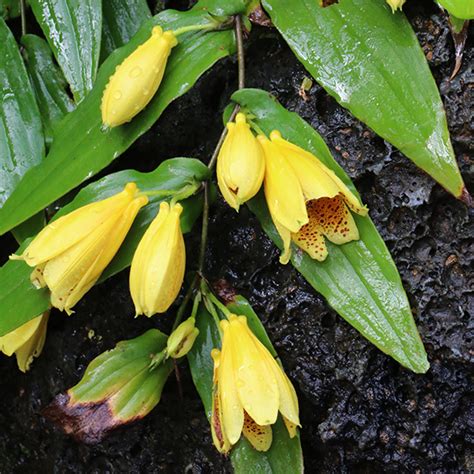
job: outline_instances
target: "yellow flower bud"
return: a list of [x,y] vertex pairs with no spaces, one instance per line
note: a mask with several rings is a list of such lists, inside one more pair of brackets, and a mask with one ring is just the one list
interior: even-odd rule
[[119,65],[106,86],[102,99],[101,108],[103,125],[110,127],[115,127],[130,121],[137,114],[146,107],[155,94],[162,80],[168,59],[172,48],[177,45],[177,39],[172,31],[163,32],[161,26],[155,26],[152,31],[151,37],[141,45]]
[[185,246],[180,224],[180,215],[183,207],[179,204],[170,205],[166,202],[162,202],[157,216],[150,225],[141,240],[137,248],[132,261],[130,273],[130,290],[135,307],[136,315],[144,314],[149,317],[157,313],[162,313],[166,311],[176,298],[182,285],[185,267]]
[[95,283],[117,252],[141,207],[148,203],[147,196],[139,195],[136,183],[128,183],[123,191],[111,197],[82,207],[50,223],[38,234],[20,256],[11,256],[12,259],[23,259],[29,266],[36,267],[32,274],[32,281],[37,287],[48,286],[51,291],[51,304],[57,308],[71,314],[71,309]]
[[392,12],[395,13],[397,9],[403,10],[402,9],[402,7],[406,0],[386,0],[392,9]]
[[227,124],[228,132],[220,151],[217,160],[217,175],[219,188],[224,198],[231,207],[238,211],[240,205],[244,203],[256,195],[262,185],[265,167],[265,162],[262,147],[255,137],[246,121],[246,116],[242,113],[238,113],[236,117],[235,123],[231,122]]
[[49,316],[49,310],[43,314],[29,321],[13,331],[1,337],[0,338],[0,351],[9,356],[16,354],[17,362],[19,369],[23,372],[28,371],[34,358],[39,356],[43,348],[45,340],[48,320]]
[[199,331],[195,326],[195,317],[190,317],[176,328],[169,337],[167,341],[167,352],[168,356],[176,359],[184,356],[190,351],[199,332]]

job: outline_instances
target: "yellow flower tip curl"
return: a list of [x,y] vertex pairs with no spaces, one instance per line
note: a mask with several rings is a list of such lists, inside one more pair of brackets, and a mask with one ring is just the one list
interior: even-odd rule
[[359,233],[351,211],[363,216],[367,215],[368,210],[333,171],[326,166],[315,156],[299,147],[283,139],[280,133],[275,130],[270,134],[270,138],[258,137],[265,151],[266,167],[264,186],[266,199],[272,219],[283,242],[283,251],[279,261],[285,265],[291,257],[291,240],[313,258],[320,261],[324,261],[328,254],[325,238],[338,245],[359,239]]
[[165,70],[168,58],[172,49],[178,42],[173,32],[169,31],[164,32],[160,26],[154,26],[150,38],[141,45],[132,53],[116,68],[115,73],[111,76],[103,94],[101,105],[102,121],[105,127],[115,127],[128,122],[143,109],[151,100],[160,86]]
[[136,316],[143,314],[149,317],[157,313],[162,313],[166,311],[177,297],[183,282],[186,258],[184,240],[180,225],[180,216],[183,209],[180,204],[174,204],[170,206],[167,202],[161,202],[158,214],[145,232],[136,250],[132,261],[130,273],[130,291],[135,306]]
[[271,425],[275,423],[280,412],[292,438],[296,435],[296,427],[300,426],[298,400],[293,386],[281,367],[268,350],[250,330],[245,316],[230,315],[228,321],[220,321],[223,333],[222,350],[214,349],[211,354],[214,361],[214,373],[213,406],[211,420],[211,428],[214,444],[220,452],[226,453],[238,442],[242,433],[258,451],[266,451],[270,448],[272,441]]
[[252,132],[244,113],[238,113],[234,122],[229,122],[227,126],[228,132],[217,158],[217,176],[219,189],[227,203],[238,212],[241,205],[257,194],[263,182],[265,163],[262,147]]
[[35,267],[31,275],[32,282],[38,287],[47,286],[51,292],[51,305],[70,314],[71,309],[95,283],[117,252],[130,228],[140,208],[147,204],[149,198],[139,194],[136,183],[128,183],[123,191],[103,200],[83,206],[51,222],[36,236],[20,256],[12,255],[11,259],[22,259],[30,266]]
[[34,358],[39,356],[43,348],[46,336],[47,326],[49,315],[49,310],[41,315],[29,321],[13,331],[1,337],[0,338],[0,351],[9,356],[15,354],[20,371],[24,372],[28,371]]
[[402,10],[402,8],[406,0],[386,0],[392,10],[392,13],[395,13],[397,9]]

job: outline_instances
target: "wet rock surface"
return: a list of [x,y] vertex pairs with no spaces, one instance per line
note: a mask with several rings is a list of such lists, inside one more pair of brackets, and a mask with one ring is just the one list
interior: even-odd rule
[[[255,28],[247,42],[247,87],[260,87],[273,93],[288,108],[298,113],[323,135],[335,156],[354,180],[401,273],[432,367],[426,375],[414,375],[377,350],[338,316],[292,267],[278,265],[278,253],[248,209],[237,215],[219,199],[212,209],[206,274],[212,282],[224,278],[251,301],[263,321],[298,392],[301,406],[302,441],[307,472],[473,472],[474,454],[468,449],[473,441],[473,414],[470,402],[472,349],[473,277],[473,228],[472,213],[460,202],[455,200],[397,151],[345,111],[315,83],[308,92],[306,101],[297,93],[306,72],[274,30]],[[160,405],[143,421],[117,431],[98,446],[79,445],[42,418],[40,411],[56,394],[77,383],[90,360],[120,340],[132,337],[155,325],[166,332],[172,324],[171,315],[151,319],[133,319],[133,307],[128,291],[128,273],[124,272],[92,290],[77,307],[73,317],[53,312],[44,351],[27,375],[18,372],[14,358],[0,359],[0,472],[228,472],[231,466],[212,446],[209,428],[185,362],[180,365],[183,399],[173,376],[167,382]],[[225,59],[201,79],[198,86],[168,109],[159,122],[107,171],[131,167],[143,170],[153,170],[161,160],[175,156],[195,156],[207,161],[221,131],[221,112],[236,86],[235,61]],[[463,66],[458,76],[449,83],[448,79],[455,59],[446,20],[432,2],[407,2],[406,11],[428,58],[445,103],[452,140],[465,181],[472,192],[472,85],[472,38],[468,41]],[[192,236],[188,238],[188,255],[193,256],[198,241]],[[1,242],[5,255],[14,248],[14,243],[6,237]],[[182,7],[187,2],[167,2]]]

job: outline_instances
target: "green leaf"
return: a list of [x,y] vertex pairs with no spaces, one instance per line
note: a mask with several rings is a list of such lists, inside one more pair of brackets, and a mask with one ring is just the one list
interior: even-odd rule
[[150,370],[150,359],[166,347],[167,336],[156,329],[151,329],[136,338],[119,342],[114,349],[102,353],[89,364],[80,382],[65,393],[57,395],[51,404],[44,410],[44,414],[53,421],[68,434],[83,442],[94,443],[101,441],[108,432],[120,426],[145,417],[159,402],[163,387],[173,367],[172,362],[168,361]]
[[52,53],[46,41],[35,35],[29,34],[22,37],[21,42],[24,49],[23,53],[29,75],[36,97],[41,115],[46,143],[49,148],[53,140],[54,131],[61,120],[67,113],[72,111],[75,107],[74,103],[71,99],[66,91],[67,83],[62,73],[53,61]]
[[143,23],[151,17],[151,13],[146,0],[108,0],[103,3],[103,19],[101,59],[104,60],[111,52],[127,43],[139,29]]
[[[30,276],[32,269],[22,261],[18,261],[8,260],[0,269],[0,336],[3,336],[47,310],[50,306],[50,295],[47,289],[37,289],[30,283]],[[24,242],[18,252],[21,252],[29,242]]]
[[[83,188],[69,204],[65,206],[54,216],[53,220],[86,204],[103,199],[123,190],[126,183],[135,182],[140,190],[174,190],[193,183],[207,179],[210,171],[202,162],[189,158],[174,158],[164,162],[155,170],[149,173],[141,173],[130,169],[112,174]],[[46,289],[36,290],[30,282],[31,269],[24,261],[8,261],[0,270],[0,336],[13,330],[45,311],[49,306],[49,293]],[[141,209],[120,249],[99,280],[101,282],[129,266],[138,243],[146,229],[158,212],[159,204],[165,197],[151,197],[148,205]],[[181,226],[184,233],[189,232],[202,210],[202,196],[196,195],[182,202],[183,210],[181,217]],[[19,256],[26,245],[22,245],[17,252]]]
[[[370,218],[354,215],[360,234],[360,240],[339,246],[327,241],[329,255],[323,263],[310,258],[307,254],[294,247],[292,264],[341,316],[377,347],[406,367],[418,373],[425,373],[429,367],[426,354],[412,315],[409,303],[397,270],[388,250]],[[335,172],[356,195],[358,194],[352,182],[332,156],[321,136],[296,114],[288,111],[278,104],[272,96],[265,91],[253,89],[247,89],[234,94],[232,99],[256,116],[255,122],[268,134],[276,128],[282,133],[283,137],[316,155],[323,163]],[[250,208],[256,215],[265,231],[277,245],[281,247],[281,240],[273,224],[262,192],[250,204]]]
[[32,167],[41,162],[44,155],[44,139],[39,112],[27,73],[16,42],[4,20],[0,17],[0,42],[2,49],[0,56],[0,207],[7,200],[25,173]]
[[20,4],[19,0],[0,0],[0,17],[2,17],[6,20],[20,16]]
[[436,84],[431,74],[422,50],[410,25],[403,13],[393,14],[384,0],[344,0],[323,9],[316,0],[292,0],[290,9],[286,0],[263,0],[263,4],[275,25],[309,73],[341,104],[385,139],[397,147],[418,166],[429,174],[455,196],[466,199],[464,186],[456,161],[450,140],[444,110]]
[[[230,457],[235,474],[256,474],[265,473],[282,474],[303,472],[303,461],[299,434],[291,440],[280,416],[276,424],[272,425],[273,439],[271,448],[266,452],[257,452],[243,436],[231,452]],[[203,402],[207,418],[211,418],[212,408],[213,365],[210,353],[213,348],[220,348],[221,344],[218,330],[213,319],[202,304],[197,313],[196,326],[199,330],[199,334],[191,350],[188,354],[188,358],[194,383]],[[263,326],[247,300],[241,296],[236,296],[227,306],[233,313],[247,316],[249,327],[275,357],[276,353],[267,335]]]
[[216,16],[230,16],[238,14],[242,14],[246,12],[248,6],[251,2],[251,0],[202,0],[198,3],[198,7],[203,9]]
[[76,102],[80,102],[93,87],[99,61],[102,23],[102,0],[30,0],[32,10],[47,39],[50,46],[70,86]]
[[[109,164],[131,145],[134,141],[151,127],[169,104],[190,89],[200,76],[217,61],[234,51],[233,31],[222,31],[209,33],[197,32],[180,36],[180,44],[174,48],[161,86],[157,94],[143,112],[136,116],[131,123],[112,129],[106,133],[102,131],[100,104],[104,88],[116,66],[149,36],[153,25],[160,24],[166,29],[174,29],[188,25],[209,22],[209,16],[201,11],[176,12],[168,10],[158,15],[146,23],[128,44],[112,53],[101,67],[93,90],[74,112],[67,115],[62,122],[46,160],[29,172],[19,184],[16,190],[0,210],[0,235],[4,233],[47,206],[84,181],[97,173]],[[33,193],[36,199],[31,199]]]
[[443,6],[449,13],[460,19],[468,20],[470,19],[474,19],[474,1],[470,0],[437,0],[439,4]]

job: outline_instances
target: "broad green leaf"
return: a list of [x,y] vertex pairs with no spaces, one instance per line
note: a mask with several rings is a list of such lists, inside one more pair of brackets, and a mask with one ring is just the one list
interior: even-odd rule
[[[166,29],[175,29],[182,26],[209,22],[209,15],[201,11],[176,12],[168,10],[149,20],[128,44],[112,53],[101,67],[93,90],[76,110],[66,116],[61,124],[46,160],[27,174],[0,211],[0,235],[4,233],[44,208],[84,181],[97,173],[109,164],[131,145],[134,141],[151,127],[170,103],[190,89],[197,79],[217,61],[231,53],[234,49],[233,31],[222,31],[209,33],[197,32],[180,36],[180,44],[173,49],[161,87],[146,109],[129,123],[106,132],[102,131],[100,104],[104,88],[116,66],[149,36],[153,25],[160,24]],[[35,199],[30,198],[34,193]]]
[[98,443],[110,431],[120,426],[145,417],[159,402],[163,387],[173,367],[172,361],[168,361],[150,370],[150,359],[166,347],[167,336],[156,329],[151,329],[136,338],[119,342],[114,349],[102,353],[89,364],[80,382],[65,393],[58,394],[51,404],[44,410],[44,414],[62,428],[65,432],[86,443]]
[[87,94],[93,88],[99,61],[102,24],[102,0],[30,0],[31,7],[36,19],[40,25],[61,69],[70,86],[76,102],[82,101]]
[[[299,435],[291,440],[280,416],[276,424],[272,425],[273,439],[271,448],[266,452],[257,452],[243,436],[231,452],[230,457],[235,473],[240,474],[259,474],[263,472],[275,474],[298,473],[303,471],[303,461]],[[211,418],[212,408],[213,365],[210,353],[213,348],[221,348],[220,336],[212,317],[202,305],[199,309],[196,321],[196,325],[200,331],[192,349],[188,354],[188,358],[194,383],[203,402],[207,418]],[[246,299],[241,296],[236,296],[233,301],[228,303],[228,308],[236,314],[241,314],[246,316],[250,327],[265,346],[276,356],[276,353],[259,319]]]
[[[292,264],[344,319],[352,325],[365,337],[380,349],[406,367],[418,373],[425,373],[429,367],[426,354],[412,315],[409,303],[397,270],[388,250],[370,218],[354,215],[360,234],[360,240],[339,246],[327,242],[329,254],[325,262],[319,262],[310,258],[307,254],[294,247]],[[349,178],[334,159],[321,136],[296,114],[288,111],[278,104],[272,96],[265,91],[253,89],[247,89],[234,94],[232,98],[245,109],[256,116],[255,122],[268,134],[274,129],[279,129],[284,138],[300,146],[314,154],[326,165],[334,171],[356,195],[359,195]],[[276,244],[280,247],[281,241],[268,212],[263,194],[261,192],[250,204],[250,208],[256,215],[265,231]]]
[[102,46],[101,57],[103,61],[111,52],[127,43],[139,29],[143,23],[151,17],[151,13],[146,0],[108,0],[103,3],[103,15]]
[[[210,176],[206,166],[198,160],[187,158],[177,158],[164,161],[156,170],[149,173],[142,173],[131,170],[121,171],[108,176],[83,188],[69,204],[65,206],[54,216],[53,220],[86,204],[109,197],[113,194],[121,191],[127,182],[135,182],[141,191],[159,190],[174,190],[195,182],[205,180]],[[36,290],[30,282],[31,269],[24,261],[8,261],[0,270],[0,337],[32,319],[49,307],[49,293],[46,289]],[[151,197],[148,205],[141,209],[118,253],[102,275],[101,282],[130,265],[136,247],[146,229],[158,212],[159,204],[165,197]],[[181,216],[181,224],[183,232],[189,232],[202,209],[202,196],[196,195],[182,202],[184,210]],[[16,254],[20,255],[25,245],[22,245]]]
[[49,148],[53,139],[54,132],[58,124],[67,113],[72,111],[75,107],[74,103],[71,99],[66,91],[67,87],[67,83],[62,73],[56,65],[53,60],[51,49],[45,40],[35,35],[29,34],[22,37],[21,42],[24,49],[23,53],[31,82],[33,86],[41,115],[46,143]]
[[437,0],[439,4],[443,6],[449,13],[460,19],[468,20],[470,19],[474,19],[474,0]]
[[383,0],[341,0],[336,4],[322,9],[317,0],[292,0],[290,9],[286,0],[263,0],[263,4],[273,22],[310,74],[341,104],[385,139],[397,147],[418,166],[429,174],[456,197],[468,199],[457,164],[449,137],[445,113],[436,84],[432,76],[422,50],[410,25],[403,13],[392,14],[389,6]]
[[[50,306],[50,295],[48,289],[37,289],[31,284],[30,280],[31,268],[21,261],[8,260],[0,269],[0,336],[3,336],[47,310]],[[24,242],[18,251],[21,252],[25,248],[28,242]]]
[[4,20],[0,17],[0,42],[2,48],[0,56],[0,207],[7,200],[21,179],[28,170],[42,161],[44,154],[44,139],[41,122],[40,115],[26,70],[16,42]]

